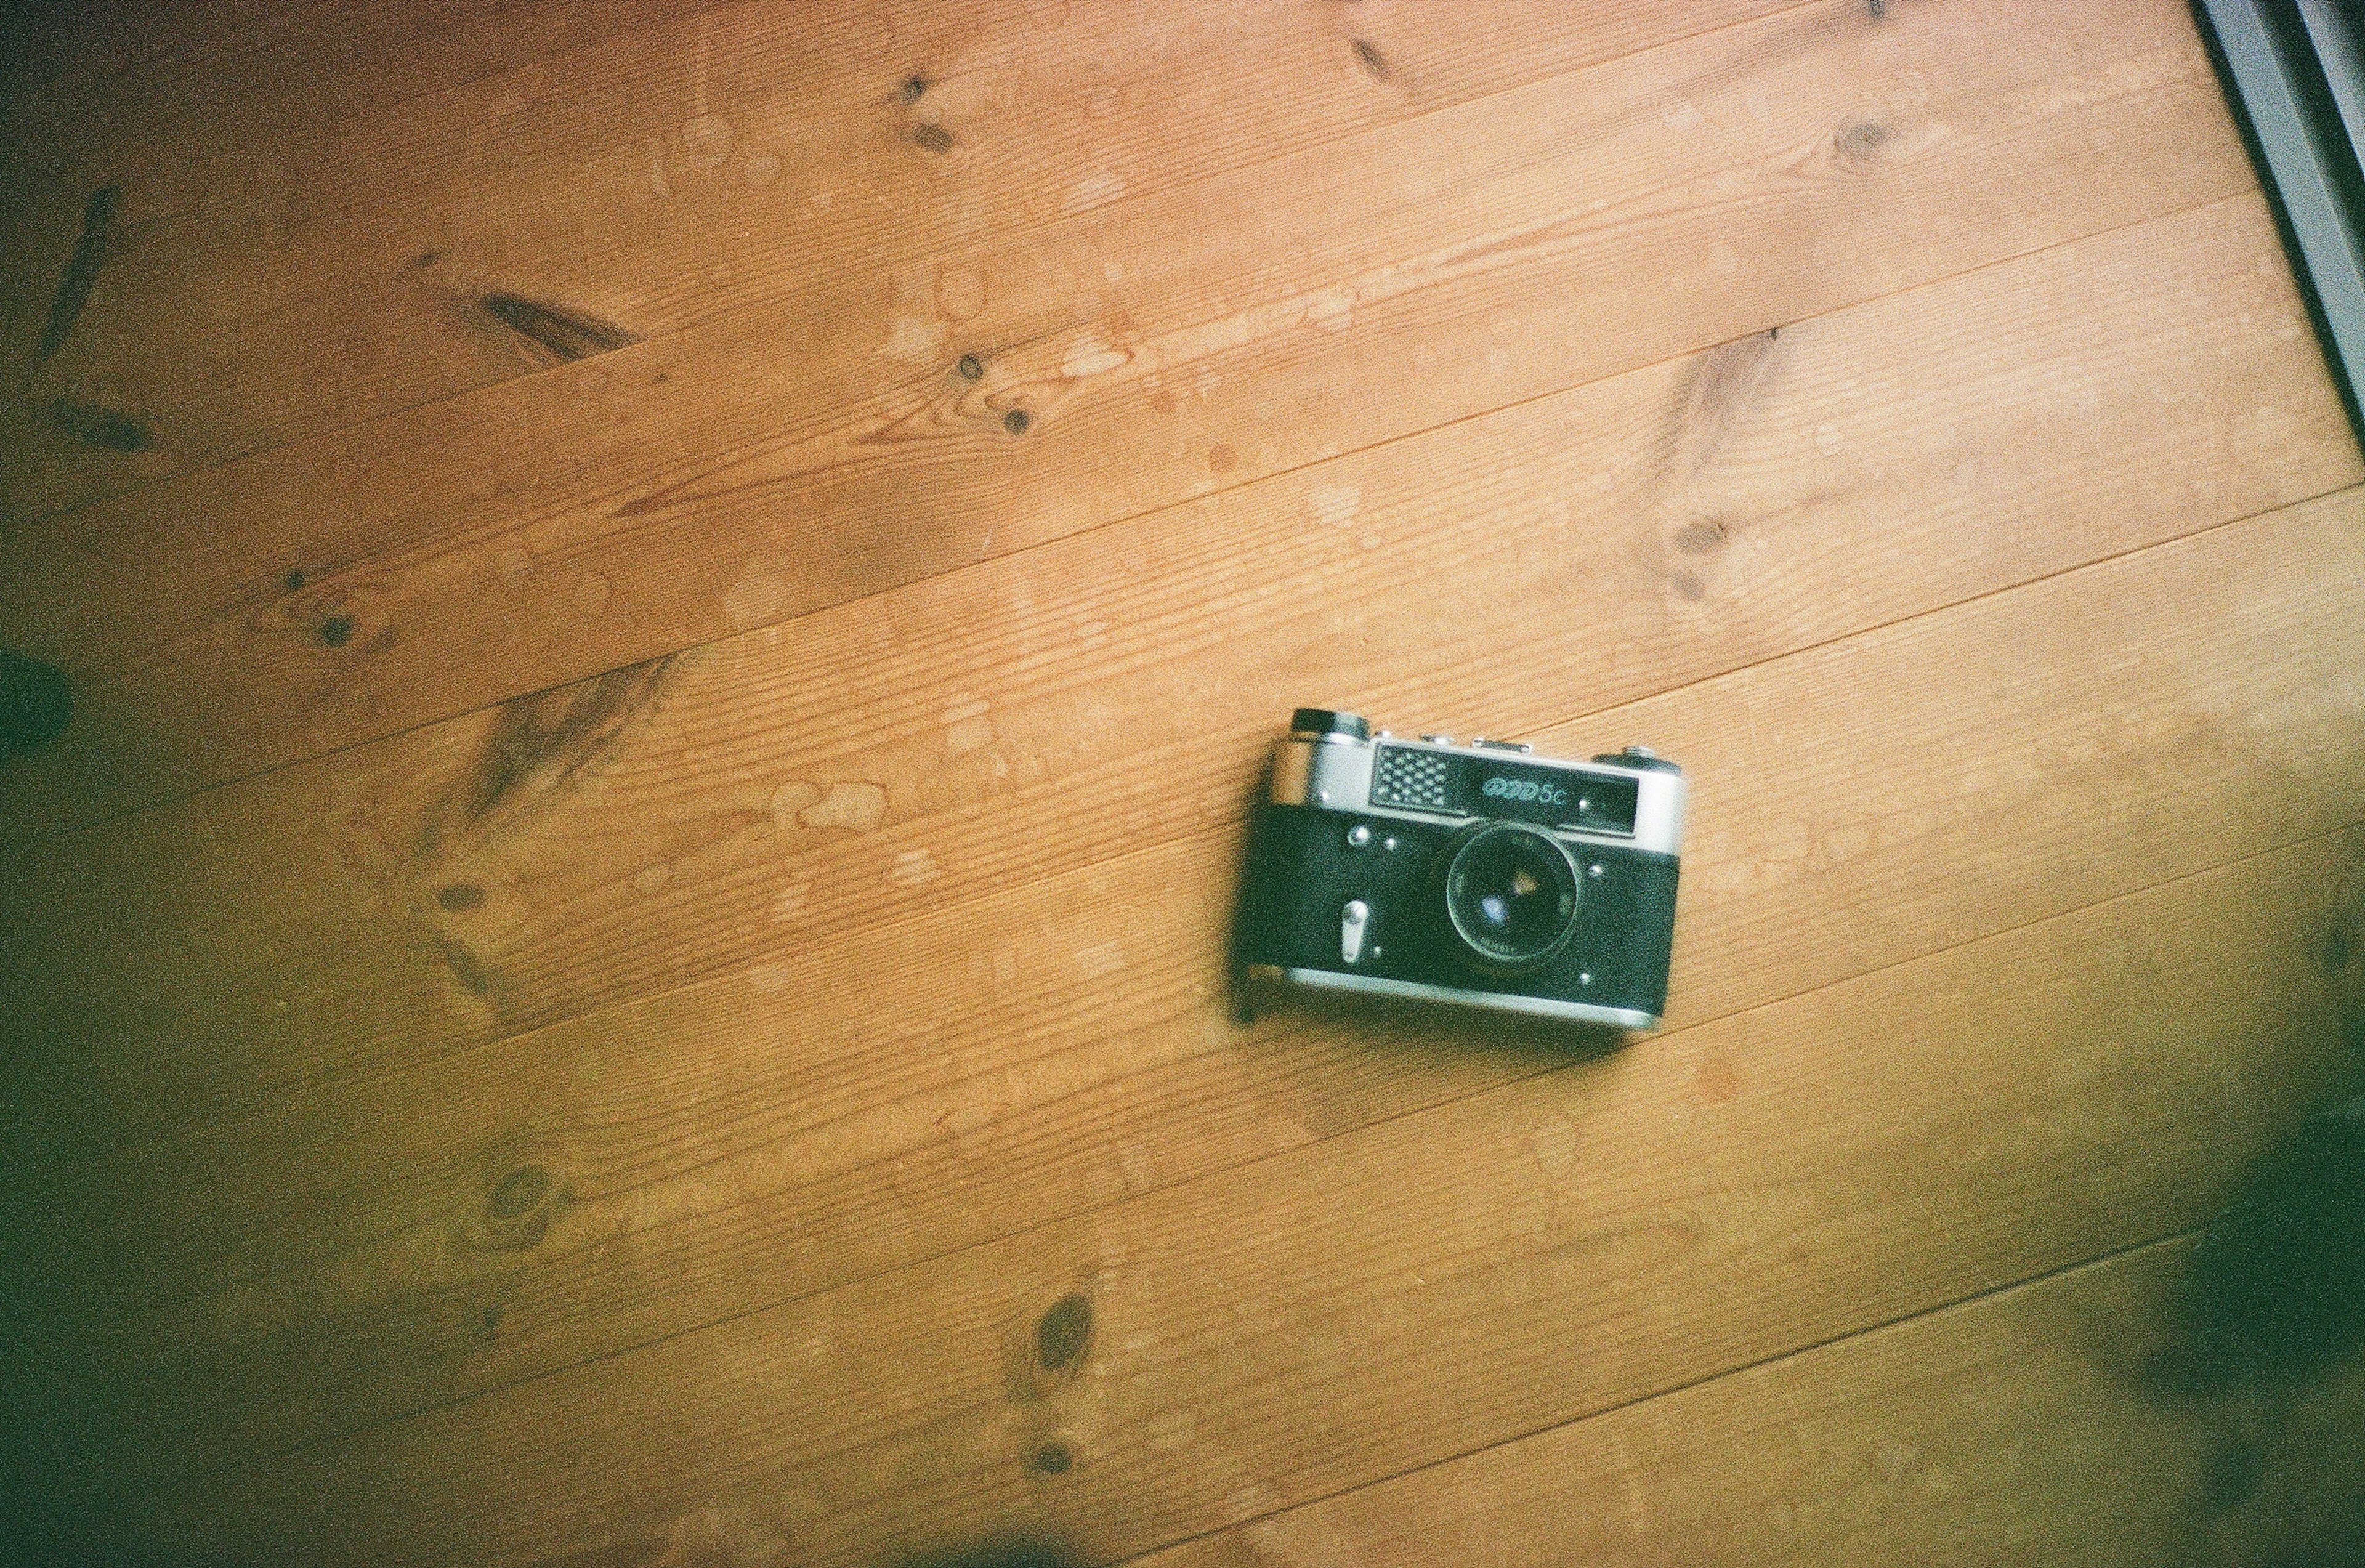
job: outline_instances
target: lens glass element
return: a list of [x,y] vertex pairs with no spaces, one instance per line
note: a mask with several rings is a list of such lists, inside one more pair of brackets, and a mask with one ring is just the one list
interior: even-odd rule
[[1575,926],[1578,900],[1578,885],[1574,865],[1559,842],[1541,831],[1514,823],[1496,823],[1478,828],[1461,842],[1448,863],[1444,890],[1446,912],[1454,932],[1480,958],[1503,966],[1538,963],[1559,948]]

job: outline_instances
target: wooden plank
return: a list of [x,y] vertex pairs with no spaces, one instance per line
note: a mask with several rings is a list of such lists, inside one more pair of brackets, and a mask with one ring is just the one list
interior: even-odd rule
[[0,39],[8,50],[0,69],[0,124],[5,124],[14,167],[19,168],[36,150],[18,146],[18,129],[47,102],[70,94],[95,96],[132,66],[152,64],[241,27],[257,8],[258,0],[208,0],[205,3],[174,4],[140,0],[99,9],[53,5],[12,6],[0,18]]
[[[206,1277],[212,1289],[134,1324],[128,1354],[173,1390],[164,1406],[241,1452],[450,1399],[1104,1205],[1124,1196],[1463,1097],[1556,1059],[1548,1037],[1440,1067],[1496,1032],[1408,1022],[1378,1058],[1357,1028],[1226,1023],[1219,970],[1227,853],[1144,854],[875,943],[836,946],[427,1070],[363,1080],[287,1118],[219,1130],[193,1148],[129,1161],[149,1235],[98,1238],[132,1279]],[[2303,582],[2293,560],[2344,565],[2362,554],[2357,491],[1709,681],[1607,716],[1681,743],[1700,769],[1672,1017],[1724,1021],[1747,1037],[1776,998],[2358,820],[2342,772],[2357,759],[2353,577]],[[2310,964],[2325,950],[2330,898],[2273,894],[2296,927],[2253,942],[2170,902],[2196,968],[2199,953],[2270,947]],[[2176,991],[2175,1019],[2228,1030],[2229,1008]],[[2084,1030],[2099,1002],[2047,1002],[2046,1027]],[[204,1236],[228,1254],[210,1268],[156,1257]],[[2122,989],[2152,969],[2093,963],[2085,984]],[[1797,1045],[1731,1049],[1704,1081]],[[930,972],[939,977],[882,1002],[874,977]],[[2280,970],[2262,999],[2306,992],[2304,969]],[[106,1299],[63,1267],[81,1319]],[[1987,978],[2024,1003],[2030,989],[2000,969]],[[1583,750],[1575,725],[1542,735]]]
[[30,184],[54,180],[74,188],[115,179],[157,182],[191,168],[225,175],[238,166],[219,162],[239,151],[277,153],[275,139],[319,135],[357,111],[384,115],[398,105],[493,72],[522,73],[549,57],[591,44],[625,26],[643,27],[693,7],[536,0],[415,0],[360,7],[323,0],[185,0],[119,6],[49,17],[41,43],[47,66],[10,105],[0,139],[14,172]]
[[[720,322],[39,524],[0,594],[0,622],[16,644],[72,668],[84,698],[78,727],[37,766],[13,769],[6,801],[20,821],[71,818],[263,767],[841,601],[1990,261],[2252,184],[2183,9],[2161,0],[2140,14],[2001,28],[1967,11],[1896,9],[1878,29],[1830,26],[1832,10],[1793,12],[1454,108],[908,268],[738,312]],[[1863,153],[1841,149],[1832,122],[1877,111],[1894,134]],[[1687,82],[1700,126],[1669,138],[1668,80]],[[898,359],[907,326],[930,352]]]
[[[804,284],[1007,230],[1093,198],[1153,190],[1780,8],[1781,0],[1720,0],[1675,11],[1630,0],[1576,14],[1534,0],[1460,17],[1442,6],[1389,6],[1352,19],[1314,7],[1161,8],[1128,0],[956,10],[898,0],[874,6],[603,4],[527,4],[445,17],[419,6],[346,7],[241,37],[120,103],[68,98],[28,118],[28,178],[73,200],[98,185],[121,187],[140,235],[111,274],[107,309],[38,387],[46,397],[102,388],[156,431],[157,448],[134,472],[176,472],[532,371],[544,362],[473,309],[487,286],[572,301],[655,336]],[[8,500],[36,511],[113,490],[126,482],[52,429],[15,479]],[[1386,46],[1375,73],[1351,49],[1359,28]]]
[[[2357,1064],[2334,1042],[2340,962],[2365,933],[2325,891],[2365,854],[2355,815],[2357,491],[2287,527],[2197,521],[2227,497],[2166,462],[2114,513],[2035,460],[2009,482],[1955,467],[1943,525],[1922,520],[1937,430],[1979,397],[1902,398],[1895,379],[1777,442],[1747,413],[1783,375],[1886,374],[1925,341],[1921,319],[1844,360],[1783,359],[1776,338],[1675,368],[1625,415],[1658,435],[1646,514],[1585,535],[1585,510],[1453,477],[1496,450],[1458,427],[1398,567],[1507,555],[1487,599],[1389,591],[1375,618],[1320,601],[1221,660],[1217,637],[1295,610],[1278,516],[1386,555],[1351,468],[1293,471],[1227,603],[1159,592],[1236,543],[1153,530],[1133,555],[1032,551],[958,639],[936,637],[986,572],[740,653],[755,700],[722,684],[706,652],[533,700],[278,786],[84,840],[188,865],[130,879],[172,920],[105,956],[88,931],[43,941],[67,971],[37,1007],[74,1046],[9,1036],[7,1103],[76,1158],[0,1195],[0,1251],[34,1269],[0,1290],[0,1486],[149,1537],[142,1556],[661,1562],[733,1557],[862,1561],[1030,1522],[1122,1553],[1420,1469],[2080,1251],[2103,1235],[2202,1212],[2257,1143]],[[1703,1010],[1642,1052],[1574,1064],[1543,1039],[1384,1015],[1226,1021],[1213,968],[1240,796],[1270,715],[1212,760],[1181,718],[1152,720],[1147,752],[1206,768],[1142,773],[1126,722],[1182,683],[1240,671],[1283,696],[1311,670],[1396,678],[1361,699],[1431,698],[1480,677],[1516,727],[1586,750],[1593,721],[1642,722],[1726,785],[1694,868],[1721,874],[1681,962]],[[2047,379],[2046,427],[1967,419],[1970,433],[2142,459],[2121,420],[2286,453],[2236,465],[2245,476],[2354,471],[2308,416],[2320,386],[2279,280],[2233,333],[2189,340],[2148,409],[2091,386],[2091,348],[2036,357],[1975,329],[1990,401]],[[151,1055],[153,1097],[229,1077],[145,1126],[181,1137],[111,1149],[129,1072],[76,1084],[79,1061]],[[2021,520],[2076,510],[2066,542],[1963,545],[1969,489],[1993,486]],[[17,907],[71,918],[105,873],[45,848],[6,869],[70,882]],[[112,1017],[66,1015],[75,990],[149,955],[167,960]],[[544,1015],[512,976],[594,970],[611,953],[626,973]],[[1566,627],[1578,566],[1653,614]],[[238,1010],[348,985],[333,1014],[243,1033]],[[1568,678],[1488,633],[1507,617],[1556,633],[1543,652],[1614,666]],[[997,675],[987,693],[915,678],[912,656],[939,646]],[[2069,932],[2051,905],[2184,871]],[[158,1278],[45,1258],[126,1237]],[[1958,564],[1853,594],[1923,544]],[[121,1507],[110,1466],[183,1487]],[[110,1484],[77,1498],[26,1447]],[[1596,476],[1567,464],[1523,473],[1568,495]],[[1998,795],[2023,865],[1996,865]],[[2171,647],[2180,616],[2236,622]],[[1048,879],[1077,808],[1093,829]],[[1796,777],[1814,805],[1756,798]],[[1842,158],[1890,145],[1839,129]],[[2047,1028],[1996,1029],[2032,1002]],[[1594,451],[1581,422],[1541,438]],[[2275,375],[2247,368],[2281,330]]]
[[[524,83],[545,79],[555,60],[622,29],[683,20],[696,6],[600,0],[433,0],[360,6],[319,0],[216,0],[216,4],[127,6],[43,19],[39,73],[0,115],[0,191],[16,220],[0,241],[0,313],[8,371],[20,394],[6,409],[21,431],[0,492],[9,511],[40,510],[220,455],[151,448],[135,463],[67,441],[41,407],[55,396],[108,399],[155,426],[158,409],[207,389],[220,396],[225,317],[253,272],[270,270],[300,227],[305,184],[351,182],[355,173],[325,161],[358,113],[385,125],[422,95],[447,95],[490,73]],[[106,308],[138,319],[121,340],[128,362],[108,364],[78,347],[73,375],[37,375],[37,341],[87,196],[106,187],[118,198],[106,252]],[[136,357],[144,344],[168,365],[193,358],[174,339],[192,330],[217,334],[211,352],[176,368],[214,386],[155,378],[160,365]],[[314,275],[279,307],[319,299],[325,277]],[[88,477],[42,487],[35,476],[60,465]],[[373,151],[402,164],[420,151],[381,142]],[[324,258],[335,281],[361,259]],[[185,270],[168,282],[159,269],[167,257]]]
[[[1434,1462],[2194,1224],[2267,1140],[2355,1069],[2339,1040],[2337,980],[2322,963],[2326,890],[2365,848],[2356,834],[2331,836],[1848,980],[1596,1060],[1579,1061],[1086,1215],[289,1454],[248,1456],[161,1502],[146,1526],[175,1549],[478,1562],[644,1560],[681,1519],[753,1509],[800,1562],[872,1562],[972,1531],[1047,1525],[1112,1558]],[[1075,1294],[1090,1306],[1083,1350],[1037,1364],[1041,1318]],[[996,1148],[981,1145],[968,1166],[991,1203]],[[1384,1070],[1394,1031],[1362,1035],[1364,1060]],[[1320,1115],[1306,1098],[1277,1093],[1271,1112]],[[1137,1101],[1133,1122],[1154,1137],[1160,1106]]]
[[[2262,1427],[2242,1399],[2163,1400],[2139,1375],[2144,1348],[2160,1344],[2186,1249],[2169,1244],[2077,1270],[1216,1534],[1141,1560],[1144,1568],[1286,1568],[1295,1564],[1446,1562],[1519,1568],[1597,1563],[1934,1565],[2069,1562],[2142,1568],[2167,1562],[2337,1562],[2362,1547],[2353,1467],[2340,1459],[2365,1414],[2365,1371],[2297,1393],[2292,1428]],[[753,1519],[716,1521],[759,1540]]]
[[[2356,479],[2359,465],[2320,365],[2291,351],[2297,315],[2262,207],[2247,197],[1389,448],[1381,448],[902,594],[732,640],[665,670],[655,700],[631,678],[420,733],[56,844],[19,861],[11,940],[28,1075],[48,1074],[54,1157],[261,1105],[357,1060],[419,1061],[668,985],[984,896],[1044,872],[1047,844],[1075,868],[1182,838],[1223,842],[1278,714],[1313,692],[1513,734]],[[1468,632],[1512,614],[1549,630],[1519,649]],[[1863,373],[1879,346],[1912,330],[1924,352],[1876,378]],[[505,798],[469,816],[488,778],[514,776]]]

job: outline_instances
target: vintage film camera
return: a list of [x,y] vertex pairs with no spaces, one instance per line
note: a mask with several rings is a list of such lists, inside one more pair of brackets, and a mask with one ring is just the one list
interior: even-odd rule
[[1461,745],[1445,734],[1397,739],[1351,713],[1300,708],[1275,756],[1272,790],[1252,829],[1239,930],[1239,956],[1250,980],[1422,1000],[1630,1029],[1653,1027],[1664,1009],[1686,785],[1679,767],[1639,746],[1582,763],[1534,756],[1528,745],[1481,738]]

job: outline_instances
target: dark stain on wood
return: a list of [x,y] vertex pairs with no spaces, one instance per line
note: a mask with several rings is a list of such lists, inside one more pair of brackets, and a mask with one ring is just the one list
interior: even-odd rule
[[1866,0],[1866,7],[1867,15],[1873,20],[1877,21],[1885,17],[1886,6],[1885,0]]
[[480,1343],[491,1343],[497,1334],[503,1314],[503,1308],[499,1303],[483,1306],[478,1316],[476,1327],[476,1337]]
[[2192,1250],[2176,1295],[2168,1306],[2164,1346],[2147,1371],[2155,1385],[2168,1391],[2211,1394],[2236,1388],[2290,1387],[2323,1377],[2365,1347],[2365,1114],[2343,1109],[2314,1114],[2256,1161],[2233,1189],[2226,1207]]
[[1662,439],[1662,466],[1671,479],[1687,476],[1706,466],[1763,382],[1776,340],[1770,330],[1722,344],[1697,358],[1677,390],[1676,398]]
[[299,568],[290,570],[283,580],[283,588],[286,592],[294,593],[301,590],[305,586],[308,579],[305,572]]
[[2365,884],[2353,875],[2342,884],[2323,925],[2323,935],[2315,946],[2315,959],[2328,974],[2339,974],[2358,954],[2358,939],[2365,935]]
[[484,297],[483,308],[497,319],[565,361],[575,361],[623,347],[637,341],[636,334],[583,312],[563,309],[504,292],[494,292]]
[[420,252],[414,259],[414,267],[423,270],[436,265],[443,258],[440,251],[431,249]]
[[0,649],[0,755],[32,752],[56,739],[71,722],[73,704],[71,682],[63,671],[46,662]]
[[1705,596],[1706,589],[1702,580],[1695,574],[1687,570],[1679,570],[1671,575],[1670,585],[1678,597],[1689,601],[1698,601]]
[[1031,416],[1024,409],[1012,409],[1005,413],[1002,421],[1005,430],[1013,436],[1024,436],[1031,426]]
[[442,844],[491,830],[497,819],[555,796],[611,750],[633,722],[654,703],[674,655],[665,655],[567,686],[515,699],[500,707],[480,756],[430,812],[421,832],[421,852],[431,855]]
[[96,275],[105,260],[107,230],[119,204],[120,187],[111,185],[96,188],[86,201],[79,239],[58,285],[36,350],[35,364],[48,361],[62,344],[84,312]]
[[1843,162],[1860,165],[1871,162],[1882,148],[1894,138],[1894,132],[1887,126],[1872,121],[1851,121],[1843,125],[1835,134],[1834,142],[1837,152]]
[[1363,70],[1375,80],[1384,84],[1393,81],[1395,73],[1382,51],[1367,39],[1357,38],[1352,40],[1351,47],[1355,58]]
[[2238,1507],[2256,1495],[2264,1478],[2264,1465],[2256,1443],[2236,1437],[2220,1443],[2208,1457],[2202,1480],[2202,1494],[2206,1506],[2214,1512]]
[[1063,1440],[1054,1439],[1044,1442],[1037,1447],[1031,1457],[1032,1467],[1039,1473],[1048,1475],[1061,1475],[1073,1468],[1075,1458],[1071,1447]]
[[925,76],[915,73],[904,79],[899,89],[899,96],[904,105],[915,104],[926,92],[930,84]]
[[122,454],[135,454],[145,450],[151,444],[151,434],[147,427],[129,416],[100,405],[79,402],[61,398],[50,404],[49,416],[53,425],[84,444]]
[[934,154],[941,155],[949,151],[956,143],[953,135],[940,124],[924,123],[913,128],[910,134],[913,141],[923,149]]
[[458,983],[472,994],[488,998],[494,987],[494,977],[472,951],[461,943],[446,935],[436,934],[433,940],[440,955]]
[[1069,1372],[1080,1365],[1089,1346],[1093,1324],[1093,1307],[1089,1296],[1082,1293],[1070,1293],[1046,1311],[1036,1325],[1035,1344],[1037,1361],[1046,1371]]
[[963,354],[957,363],[957,373],[965,380],[977,381],[983,376],[983,365],[976,354]]
[[2348,923],[2337,917],[2325,929],[2317,956],[2320,966],[2328,972],[2337,973],[2346,968],[2355,950],[2354,936]]
[[507,1171],[487,1191],[479,1212],[469,1227],[476,1243],[495,1250],[520,1251],[538,1246],[557,1218],[571,1206],[573,1196],[567,1185],[546,1165],[527,1162]]
[[550,1170],[540,1165],[528,1164],[510,1172],[495,1185],[487,1199],[487,1212],[497,1220],[511,1220],[521,1217],[543,1203],[555,1185]]
[[355,625],[350,616],[336,612],[326,617],[319,626],[319,635],[322,643],[331,648],[341,648],[350,641]]
[[1706,554],[1720,549],[1728,540],[1728,530],[1722,522],[1704,520],[1687,524],[1676,532],[1672,542],[1677,550],[1691,554]]
[[486,901],[486,890],[478,884],[461,882],[445,885],[436,894],[436,902],[445,912],[457,913],[470,912],[482,906]]

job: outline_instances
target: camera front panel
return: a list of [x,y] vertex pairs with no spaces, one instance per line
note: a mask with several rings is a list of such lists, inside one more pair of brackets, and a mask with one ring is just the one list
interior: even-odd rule
[[[1514,845],[1474,869],[1469,852],[1489,848],[1473,835],[1488,823],[1430,823],[1395,814],[1276,802],[1261,806],[1251,837],[1240,934],[1240,958],[1249,967],[1294,978],[1394,982],[1362,989],[1393,990],[1407,984],[1451,1000],[1638,1027],[1653,1025],[1664,1008],[1677,870],[1676,856],[1524,830],[1554,842],[1569,865],[1575,903],[1564,932],[1553,929],[1561,887],[1550,863]],[[1488,929],[1488,899],[1501,899],[1500,931]]]

